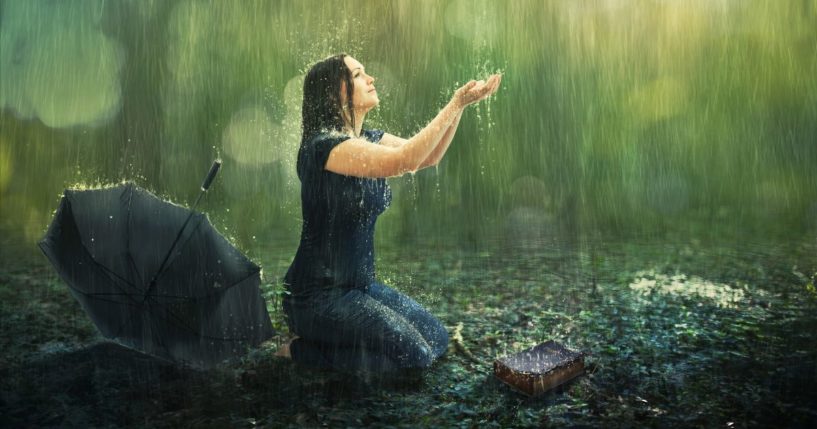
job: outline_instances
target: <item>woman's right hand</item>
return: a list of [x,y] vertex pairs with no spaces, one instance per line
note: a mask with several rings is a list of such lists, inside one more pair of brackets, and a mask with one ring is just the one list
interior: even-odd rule
[[458,106],[462,108],[475,103],[495,93],[498,88],[501,81],[501,74],[495,74],[490,76],[487,81],[476,81],[472,80],[461,87],[455,92],[453,99]]

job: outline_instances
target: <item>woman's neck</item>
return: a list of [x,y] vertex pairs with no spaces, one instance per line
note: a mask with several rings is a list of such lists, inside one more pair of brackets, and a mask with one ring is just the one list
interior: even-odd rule
[[350,135],[354,137],[359,137],[361,134],[363,121],[366,113],[356,113],[355,118],[355,129],[353,130],[349,122],[350,121],[345,121],[343,130],[341,131],[344,133]]

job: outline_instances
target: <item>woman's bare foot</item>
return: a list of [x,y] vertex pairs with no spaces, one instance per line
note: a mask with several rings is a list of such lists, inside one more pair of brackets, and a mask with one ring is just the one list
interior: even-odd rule
[[289,359],[291,359],[291,355],[290,346],[293,341],[300,337],[294,336],[289,342],[284,344],[276,351],[275,356],[282,357]]

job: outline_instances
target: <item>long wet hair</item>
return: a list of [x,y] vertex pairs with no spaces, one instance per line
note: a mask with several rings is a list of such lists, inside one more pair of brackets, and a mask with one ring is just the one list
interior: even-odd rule
[[320,61],[312,66],[307,73],[304,82],[302,112],[302,144],[306,142],[316,134],[325,131],[342,131],[344,127],[342,112],[344,108],[340,102],[341,82],[346,84],[347,108],[349,113],[352,129],[355,129],[355,118],[352,99],[354,88],[353,78],[344,60],[346,53],[341,53]]

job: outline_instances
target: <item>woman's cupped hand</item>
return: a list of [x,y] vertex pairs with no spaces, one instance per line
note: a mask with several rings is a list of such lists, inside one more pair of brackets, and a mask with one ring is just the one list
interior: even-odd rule
[[490,76],[487,80],[478,80],[480,81],[471,80],[456,91],[453,98],[456,103],[462,108],[480,101],[488,97],[496,92],[500,84],[502,78],[501,74],[495,74]]

